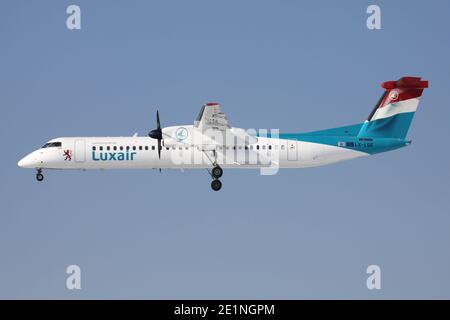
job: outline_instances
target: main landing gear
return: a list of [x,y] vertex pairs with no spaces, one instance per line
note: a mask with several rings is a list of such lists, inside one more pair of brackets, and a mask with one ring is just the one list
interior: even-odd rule
[[208,171],[213,179],[212,183],[211,181],[211,186],[212,190],[217,191],[218,191],[222,188],[222,184],[220,180],[219,179],[223,174],[223,170],[220,166],[216,165],[215,165],[213,169],[210,172]]
[[211,159],[207,152],[203,151],[213,166],[212,170],[207,169],[208,172],[211,176],[213,180],[211,183],[211,187],[213,191],[218,191],[222,188],[222,184],[219,178],[221,178],[223,174],[223,170],[217,163],[217,154],[215,150],[212,151],[214,159]]
[[218,178],[222,177],[223,173],[223,169],[220,166],[216,166],[212,169],[211,174],[214,179],[220,179]]
[[42,173],[42,169],[37,169],[36,178],[36,180],[40,182],[44,180],[44,175]]
[[214,191],[218,191],[222,188],[222,184],[220,180],[216,179],[214,179],[211,183],[211,187]]

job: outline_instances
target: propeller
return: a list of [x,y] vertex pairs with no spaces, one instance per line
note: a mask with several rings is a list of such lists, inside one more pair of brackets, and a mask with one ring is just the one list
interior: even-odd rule
[[161,153],[163,136],[161,127],[160,122],[159,111],[157,110],[156,118],[157,122],[157,128],[150,131],[148,135],[150,137],[154,139],[157,139],[158,143],[158,152],[159,160],[161,157]]

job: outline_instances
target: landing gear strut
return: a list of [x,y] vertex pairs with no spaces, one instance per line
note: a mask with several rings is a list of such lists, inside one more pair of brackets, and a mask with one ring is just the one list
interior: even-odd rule
[[36,177],[37,181],[41,182],[42,180],[43,182],[44,176],[42,173],[42,169],[37,169]]

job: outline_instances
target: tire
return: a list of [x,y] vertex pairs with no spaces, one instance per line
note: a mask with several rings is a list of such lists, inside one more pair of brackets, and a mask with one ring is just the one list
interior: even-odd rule
[[213,180],[211,183],[211,187],[214,191],[218,191],[222,188],[222,184],[220,180]]
[[212,170],[211,173],[213,177],[213,178],[217,179],[221,177],[223,174],[223,169],[220,167],[219,166],[215,166]]
[[43,182],[44,178],[43,174],[39,173],[35,175],[37,176],[36,177],[37,181],[41,182],[42,180]]

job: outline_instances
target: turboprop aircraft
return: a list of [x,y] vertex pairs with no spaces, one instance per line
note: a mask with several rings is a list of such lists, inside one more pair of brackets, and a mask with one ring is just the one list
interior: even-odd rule
[[381,84],[384,91],[381,97],[366,120],[361,123],[306,133],[281,133],[277,130],[267,131],[246,130],[230,126],[226,116],[218,103],[208,103],[203,105],[198,116],[192,125],[181,125],[162,128],[158,110],[156,114],[156,129],[150,131],[148,136],[116,137],[62,137],[51,140],[19,161],[18,166],[24,168],[33,168],[37,170],[36,180],[43,181],[43,169],[117,169],[206,168],[212,179],[211,188],[217,192],[223,186],[220,180],[224,168],[258,168],[262,169],[275,168],[301,168],[325,165],[384,152],[407,146],[412,142],[406,136],[424,88],[428,88],[428,82],[418,77],[403,77],[396,81],[388,81]]

